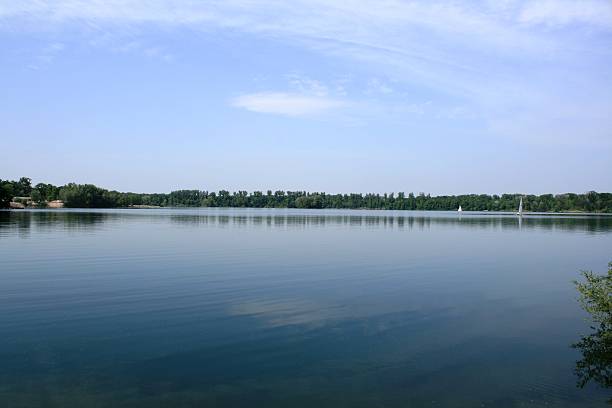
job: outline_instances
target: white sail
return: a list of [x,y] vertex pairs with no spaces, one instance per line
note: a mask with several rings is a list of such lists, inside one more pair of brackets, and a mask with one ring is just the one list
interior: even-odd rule
[[462,212],[463,211],[461,205],[460,205],[457,211],[460,212]]
[[522,215],[523,211],[523,201],[521,196],[518,210],[517,215]]

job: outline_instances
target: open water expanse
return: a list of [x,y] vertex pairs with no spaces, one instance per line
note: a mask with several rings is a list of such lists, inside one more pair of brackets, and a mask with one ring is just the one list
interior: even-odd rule
[[612,216],[524,216],[441,212],[261,209],[135,209],[123,210],[0,211],[0,407],[586,407],[605,407],[611,393],[593,383],[579,389],[574,368],[582,353],[570,346],[591,332],[573,283],[582,268],[604,273],[612,256]]

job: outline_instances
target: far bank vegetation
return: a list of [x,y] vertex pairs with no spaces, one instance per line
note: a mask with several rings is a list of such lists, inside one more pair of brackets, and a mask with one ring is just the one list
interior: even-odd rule
[[71,183],[61,186],[43,183],[39,183],[33,186],[30,178],[22,177],[18,181],[0,180],[0,207],[9,208],[14,203],[19,203],[25,207],[112,208],[191,207],[242,207],[265,208],[358,209],[411,210],[455,210],[460,206],[467,211],[515,211],[522,196],[525,211],[540,212],[571,212],[612,213],[612,193],[600,193],[596,192],[534,195],[510,194],[494,195],[478,194],[433,196],[422,193],[417,194],[404,192],[384,194],[372,193],[331,194],[316,192],[271,190],[250,192],[244,191],[230,192],[226,190],[215,192],[203,190],[179,190],[168,193],[143,193],[121,192],[104,189],[90,184],[79,184]]

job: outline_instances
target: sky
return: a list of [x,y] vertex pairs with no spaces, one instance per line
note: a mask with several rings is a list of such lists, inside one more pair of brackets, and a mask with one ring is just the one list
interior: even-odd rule
[[178,189],[227,190],[297,190],[337,192],[422,192],[434,194],[490,193],[547,193],[612,191],[612,0],[371,1],[189,0],[0,0],[0,179],[28,176],[36,183],[90,183],[119,191],[162,192]]

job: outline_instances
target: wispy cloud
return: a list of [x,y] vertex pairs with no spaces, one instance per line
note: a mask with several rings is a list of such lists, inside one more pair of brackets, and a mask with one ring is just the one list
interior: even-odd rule
[[319,80],[313,79],[301,74],[296,74],[294,73],[287,76],[289,81],[289,85],[297,91],[301,93],[309,94],[321,97],[329,95],[329,87]]
[[135,39],[125,39],[120,35],[111,34],[108,31],[96,36],[89,41],[90,46],[111,50],[111,52],[122,54],[131,54],[143,56],[150,58],[158,59],[163,61],[170,62],[175,60],[175,56],[164,47],[153,45],[147,42]]
[[[529,58],[537,61],[570,48],[575,49],[570,38],[558,38],[525,27],[526,22],[532,23],[549,21],[557,24],[575,22],[590,23],[592,19],[575,17],[582,15],[606,15],[600,10],[608,10],[605,1],[588,1],[587,12],[564,1],[530,3],[521,1],[505,2],[461,3],[454,1],[415,1],[381,0],[374,8],[370,2],[352,0],[346,1],[302,0],[281,3],[271,0],[232,0],[201,2],[182,0],[113,0],[91,2],[82,0],[20,1],[0,0],[0,30],[3,26],[15,30],[38,30],[59,25],[79,24],[91,31],[127,31],[131,35],[152,25],[168,27],[184,27],[195,30],[237,30],[258,36],[310,48],[324,54],[349,58],[369,65],[381,67],[401,80],[427,86],[465,97],[488,97],[492,90],[515,89],[502,69],[491,70],[489,59],[510,60]],[[482,75],[487,75],[489,83],[483,84]],[[496,81],[495,87],[489,86],[490,81]],[[605,16],[599,23],[607,21]]]
[[393,87],[389,83],[385,81],[375,77],[368,80],[367,86],[366,93],[371,94],[379,94],[388,95],[393,93]]
[[296,117],[320,115],[342,107],[346,106],[346,102],[323,96],[312,96],[295,93],[271,92],[261,92],[259,93],[247,94],[236,97],[230,103],[235,107],[246,109],[253,112],[275,114]]
[[291,73],[286,76],[288,91],[266,91],[243,94],[231,100],[231,105],[238,108],[246,109],[253,112],[282,115],[293,117],[309,117],[320,116],[354,105],[346,97],[346,93],[336,86],[331,89],[329,85],[319,80],[311,78],[301,73]]
[[526,3],[519,15],[519,21],[531,24],[542,24],[548,26],[563,26],[571,24],[582,24],[612,29],[612,2],[608,1],[586,0],[579,1],[571,0],[539,0]]
[[[426,91],[435,96],[443,95],[462,110],[482,113],[486,121],[507,123],[517,116],[528,118],[517,132],[532,134],[531,129],[556,134],[567,134],[567,128],[559,129],[556,111],[568,111],[579,117],[584,113],[586,104],[604,110],[612,109],[612,98],[602,90],[612,84],[602,68],[610,60],[609,36],[612,31],[612,6],[609,0],[543,0],[417,1],[383,0],[376,2],[361,1],[299,0],[288,2],[269,0],[217,0],[202,2],[187,0],[116,0],[96,1],[74,0],[0,0],[0,30],[48,30],[63,26],[80,27],[92,37],[107,32],[128,32],[131,37],[153,26],[171,30],[181,28],[206,32],[231,30],[266,40],[302,47],[324,56],[338,58],[363,66],[376,77],[394,79],[393,88],[387,82],[369,85],[382,98],[398,95],[394,90],[396,82]],[[320,115],[343,107],[350,98],[328,92],[333,87],[295,77],[292,87],[286,91],[270,88],[264,91],[247,92],[231,101],[234,106],[257,112],[294,116]],[[154,46],[137,48],[142,54],[157,57],[170,54]],[[610,129],[612,118],[597,118],[598,129]],[[580,74],[585,66],[591,68],[589,77]],[[577,120],[573,132],[581,132],[581,123]],[[423,101],[408,100],[405,105],[418,104]],[[457,115],[448,114],[449,121]],[[337,90],[347,90],[341,84]]]
[[65,47],[63,43],[58,42],[54,42],[44,47],[41,51],[36,57],[36,60],[28,65],[28,68],[32,69],[37,70],[49,65],[54,61],[58,54],[64,51]]

